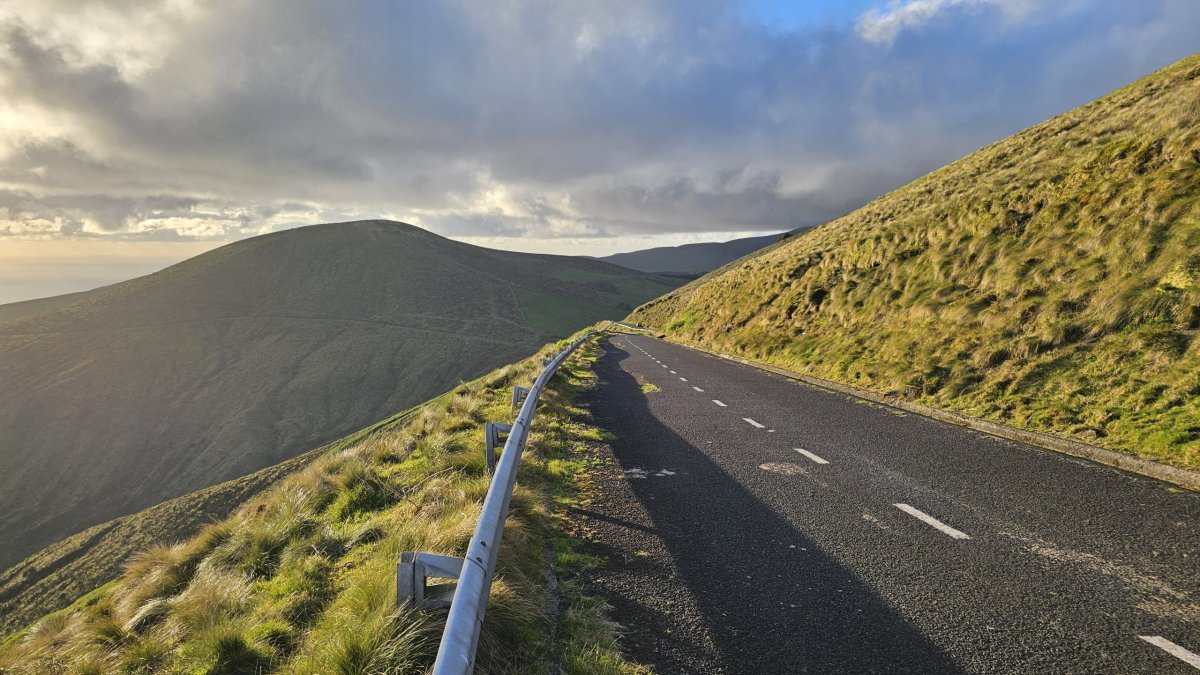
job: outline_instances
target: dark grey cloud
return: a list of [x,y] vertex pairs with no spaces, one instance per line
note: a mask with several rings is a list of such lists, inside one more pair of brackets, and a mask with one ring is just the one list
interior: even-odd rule
[[1190,53],[1200,32],[1200,5],[1192,0],[934,0],[883,2],[856,23],[783,31],[756,23],[732,0],[578,3],[552,0],[328,3],[315,0],[249,0],[193,6],[181,2],[93,3],[85,20],[75,0],[25,0],[0,9],[0,177],[0,232],[228,238],[334,217],[386,216],[415,221],[443,234],[468,237],[586,238],[780,229],[823,222],[962,154],[1111,90]]

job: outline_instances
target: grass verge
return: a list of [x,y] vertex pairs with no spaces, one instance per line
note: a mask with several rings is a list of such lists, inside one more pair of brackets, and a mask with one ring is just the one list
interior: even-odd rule
[[[420,550],[460,556],[464,552],[489,483],[483,459],[483,421],[510,419],[509,388],[534,377],[542,359],[564,342],[526,360],[491,373],[421,407],[404,423],[364,436],[346,447],[317,459],[187,541],[151,546],[132,558],[119,578],[10,637],[0,649],[0,673],[132,672],[258,672],[325,673],[422,672],[432,663],[446,612],[395,607],[394,566],[402,550]],[[481,672],[544,673],[547,663],[560,663],[568,673],[643,673],[619,654],[616,631],[602,603],[587,596],[569,580],[571,570],[593,563],[558,526],[569,505],[577,503],[589,466],[570,451],[602,433],[586,424],[586,414],[571,403],[578,391],[593,382],[594,343],[586,344],[570,359],[543,395],[514,493],[476,664]],[[565,577],[552,603],[545,580],[550,567]]]
[[374,434],[406,423],[420,408],[414,407],[308,453],[243,477],[190,493],[161,503],[133,514],[102,523],[47,547],[0,573],[0,635],[7,635],[41,616],[69,605],[76,599],[117,578],[129,554],[163,541],[173,541],[193,537],[205,524],[226,518],[241,504],[316,459],[359,443]]

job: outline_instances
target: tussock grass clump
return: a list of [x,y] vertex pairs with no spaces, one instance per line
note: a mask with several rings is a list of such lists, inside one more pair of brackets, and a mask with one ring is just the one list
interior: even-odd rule
[[836,220],[783,241],[637,309],[629,319],[665,330],[672,338],[834,380],[1028,428],[1059,433],[1137,455],[1184,466],[1200,467],[1200,150],[1200,56],[1193,56],[1098,100],[988,146]]
[[[317,673],[423,672],[433,661],[445,614],[395,605],[395,565],[402,551],[415,550],[463,555],[490,481],[482,460],[482,420],[510,419],[510,385],[532,380],[549,350],[430,401],[402,425],[384,429],[323,456],[243,505],[231,518],[208,526],[190,541],[152,546],[132,556],[120,579],[72,607],[43,619],[0,648],[0,673],[98,672]],[[588,374],[589,350],[583,351],[545,393],[514,495],[480,648],[479,663],[490,671],[529,671],[564,653],[595,654],[589,661],[622,663],[611,634],[585,635],[586,643],[549,641],[544,582],[555,495],[571,491],[572,464],[564,459],[565,449],[594,432],[574,421],[568,399]]]

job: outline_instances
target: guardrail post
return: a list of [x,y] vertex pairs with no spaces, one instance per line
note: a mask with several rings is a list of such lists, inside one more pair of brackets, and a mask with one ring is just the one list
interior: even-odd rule
[[519,409],[528,395],[529,393],[529,389],[521,386],[514,386],[512,397],[512,409],[515,411]]
[[397,606],[410,600],[416,607],[424,609],[449,608],[457,586],[456,582],[428,585],[428,578],[452,579],[457,580],[461,574],[463,563],[461,558],[430,553],[418,552],[402,552],[397,568]]
[[511,424],[488,422],[485,425],[485,457],[487,468],[489,474],[494,473],[496,462],[496,456],[495,449],[501,445],[500,433],[507,435],[513,429]]

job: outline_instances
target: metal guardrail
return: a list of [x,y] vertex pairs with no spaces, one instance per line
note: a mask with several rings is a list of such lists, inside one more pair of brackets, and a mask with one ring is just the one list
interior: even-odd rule
[[619,326],[628,330],[644,332],[653,334],[655,330],[639,325],[635,325],[619,321],[612,321],[613,324]]
[[[397,603],[411,601],[424,608],[450,607],[433,671],[434,675],[467,675],[472,669],[512,494],[519,464],[540,395],[548,382],[568,356],[594,333],[590,332],[578,339],[549,361],[530,388],[518,387],[514,390],[513,405],[520,404],[520,411],[511,426],[488,423],[486,434],[493,461],[497,432],[508,432],[502,453],[497,462],[476,529],[463,559],[430,553],[403,553],[397,568]],[[427,578],[457,579],[457,587],[449,584],[428,585]]]

